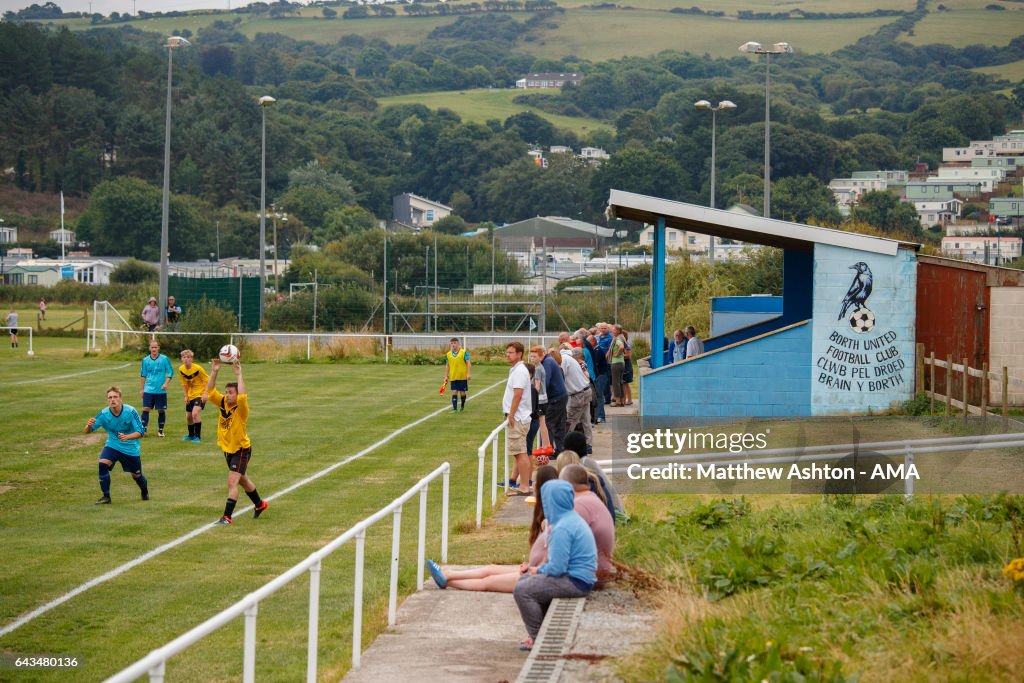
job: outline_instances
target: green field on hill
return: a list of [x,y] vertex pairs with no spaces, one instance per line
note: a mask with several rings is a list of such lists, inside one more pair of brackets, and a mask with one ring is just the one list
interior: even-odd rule
[[[631,5],[599,10],[593,9],[593,3],[561,2],[567,13],[550,17],[553,28],[542,28],[515,48],[540,57],[561,58],[569,55],[596,61],[675,50],[726,57],[735,56],[738,45],[751,39],[765,44],[785,40],[804,53],[825,53],[853,43],[897,18],[891,17],[862,17],[843,19],[736,20],[738,10],[777,12],[800,9],[810,12],[837,12],[835,3],[813,0],[808,3],[732,0],[703,9],[727,12],[723,18],[670,13],[670,8],[690,6],[673,0],[641,0]],[[340,19],[327,20],[320,17],[320,8],[306,7],[296,17],[277,19],[219,12],[199,13],[183,17],[151,18],[119,24],[163,34],[186,28],[194,33],[215,21],[243,18],[237,29],[251,38],[260,33],[279,33],[295,39],[334,44],[343,35],[359,35],[369,39],[382,39],[393,44],[423,43],[432,29],[456,21],[456,16],[412,17],[400,14],[391,18]],[[1022,32],[1024,14],[1015,8],[1003,13],[984,10],[983,0],[951,0],[943,5],[952,11],[936,12],[933,8],[906,39],[916,44],[941,43],[961,46],[973,43],[1004,44]],[[859,0],[844,4],[841,11],[865,13],[878,9],[910,10],[915,4],[909,0]],[[70,19],[52,23],[82,30],[91,26],[87,19]],[[517,12],[510,14],[518,21],[525,21],[533,13]]]
[[[250,503],[242,496],[233,526],[208,528],[205,532],[72,599],[0,638],[0,652],[72,654],[86,659],[82,680],[102,680],[240,599],[389,502],[446,460],[452,464],[451,525],[471,520],[475,505],[477,446],[500,419],[500,386],[469,402],[463,414],[441,413],[355,461],[277,499],[273,494],[373,444],[395,430],[448,405],[437,391],[443,370],[439,367],[254,363],[245,368],[252,408],[249,429],[254,453],[249,472],[272,507],[258,522],[240,511]],[[81,433],[86,420],[103,408],[106,386],[120,384],[128,404],[138,404],[138,362],[82,358],[82,339],[43,340],[34,358],[0,346],[1,394],[8,412],[0,434],[5,446],[0,468],[0,542],[5,551],[0,577],[0,627],[103,573],[215,520],[224,508],[226,468],[216,445],[216,420],[207,410],[202,444],[181,441],[185,428],[178,385],[171,385],[166,438],[147,437],[142,444],[143,470],[150,482],[151,501],[140,501],[138,488],[119,468],[111,474],[113,506],[93,506],[99,492],[95,462],[106,437]],[[302,578],[260,606],[258,680],[294,680],[305,663],[307,580]],[[351,644],[353,549],[349,544],[325,562],[322,587],[320,670],[335,680],[347,667]],[[203,681],[235,679],[241,663],[241,623],[239,619],[171,661],[167,674],[175,680]],[[386,609],[391,530],[390,519],[368,533],[364,646],[380,631]],[[409,504],[403,521],[402,592],[414,589],[418,504]],[[440,482],[429,493],[428,553],[438,553]],[[480,391],[506,376],[501,366],[474,367],[473,390]],[[38,672],[31,680],[67,680],[60,672]]]
[[582,135],[601,129],[611,130],[610,125],[597,119],[582,117],[572,117],[548,113],[531,106],[513,103],[514,98],[527,92],[536,93],[536,90],[527,91],[520,89],[474,89],[465,91],[430,92],[381,98],[377,101],[383,106],[416,103],[433,109],[446,108],[455,112],[465,121],[482,123],[490,119],[502,121],[510,116],[520,112],[528,111],[536,113],[558,127],[567,129]]
[[1014,82],[1019,82],[1024,81],[1024,60],[1001,65],[986,67],[981,67],[972,70],[982,73],[988,74]]

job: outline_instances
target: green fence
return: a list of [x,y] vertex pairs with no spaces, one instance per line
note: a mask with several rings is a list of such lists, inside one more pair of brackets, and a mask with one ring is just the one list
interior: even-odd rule
[[259,307],[260,281],[258,277],[195,278],[172,276],[168,279],[168,294],[176,298],[176,303],[184,309],[193,304],[197,304],[204,298],[234,312],[239,322],[240,331],[256,331],[259,327]]

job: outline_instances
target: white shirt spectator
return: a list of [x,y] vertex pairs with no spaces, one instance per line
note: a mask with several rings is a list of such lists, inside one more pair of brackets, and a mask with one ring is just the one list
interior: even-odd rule
[[575,359],[571,350],[563,349],[561,352],[561,365],[565,378],[566,388],[570,394],[575,394],[589,388],[589,381],[579,364]]
[[702,340],[695,336],[689,339],[686,344],[686,358],[688,358],[699,355],[704,354],[704,346]]
[[531,399],[529,371],[521,360],[510,369],[502,404],[504,413],[508,414],[511,410],[515,389],[522,389],[523,393],[514,417],[515,421],[527,423],[531,422],[532,403]]

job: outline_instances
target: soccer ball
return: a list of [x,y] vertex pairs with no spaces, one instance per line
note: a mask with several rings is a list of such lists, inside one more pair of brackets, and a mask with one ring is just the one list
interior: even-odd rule
[[221,361],[227,364],[233,364],[239,358],[239,350],[235,345],[231,344],[223,345],[219,352],[219,357]]
[[875,324],[875,316],[873,312],[865,307],[859,307],[849,316],[849,323],[854,332],[862,334],[870,332],[873,328]]

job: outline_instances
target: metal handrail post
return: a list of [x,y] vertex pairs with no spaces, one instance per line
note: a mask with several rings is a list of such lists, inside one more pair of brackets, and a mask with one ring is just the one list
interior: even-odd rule
[[353,614],[352,669],[358,669],[361,664],[361,641],[363,594],[363,578],[365,554],[365,529],[361,529],[356,538],[355,569]]
[[909,501],[912,499],[914,491],[913,477],[907,476],[909,469],[914,463],[914,455],[912,447],[908,442],[904,456],[904,479],[905,499]]
[[497,460],[498,454],[498,438],[497,436],[491,441],[492,451],[492,493],[491,498],[492,508],[496,505],[497,495],[497,488],[498,482],[497,478],[498,470],[498,464]]
[[427,494],[428,490],[425,485],[420,491],[419,523],[418,532],[417,576],[417,590],[422,590],[424,583],[425,547],[426,539],[426,524],[427,502]]
[[476,528],[480,529],[482,518],[483,485],[485,474],[485,467],[484,463],[485,455],[485,446],[483,445],[478,448],[478,471],[477,494],[476,517]]
[[255,683],[256,638],[256,623],[258,612],[258,603],[255,603],[245,611],[244,618],[244,637],[243,660],[243,683]]
[[398,572],[401,535],[401,525],[402,507],[400,506],[393,512],[393,537],[392,542],[390,584],[388,606],[388,626],[395,626],[397,615]]
[[309,607],[308,624],[307,669],[306,683],[316,683],[317,677],[318,655],[318,630],[319,608],[320,580],[322,561],[317,561],[310,569]]
[[[441,537],[441,555],[442,563],[446,563],[448,559],[448,539],[449,517],[450,470],[450,466],[446,462],[446,467],[442,475],[442,504]],[[478,509],[477,525],[479,528],[480,501],[478,498]]]

